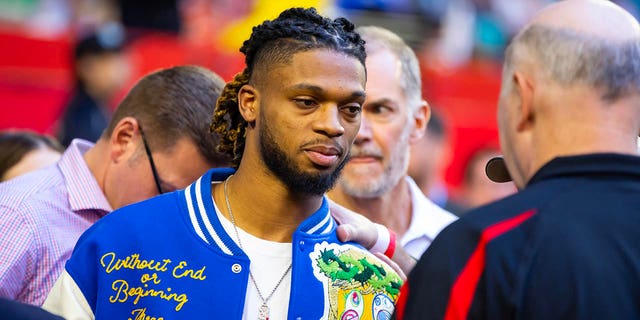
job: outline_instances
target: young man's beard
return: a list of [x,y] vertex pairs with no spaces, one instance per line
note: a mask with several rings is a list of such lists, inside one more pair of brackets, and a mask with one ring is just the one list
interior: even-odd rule
[[267,167],[292,191],[299,193],[310,195],[322,195],[333,187],[349,157],[345,157],[337,167],[332,172],[320,172],[316,174],[310,174],[301,170],[278,144],[265,120],[263,119],[261,128],[259,134],[261,156]]

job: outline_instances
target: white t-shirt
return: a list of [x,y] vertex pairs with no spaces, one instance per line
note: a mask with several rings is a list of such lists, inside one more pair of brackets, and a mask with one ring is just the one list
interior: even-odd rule
[[[239,228],[237,229],[241,240],[241,247],[251,261],[250,268],[256,282],[264,298],[270,294],[284,273],[292,262],[292,244],[267,241],[256,237]],[[269,309],[269,319],[286,319],[287,317],[291,285],[291,270],[284,278],[272,296],[267,302]],[[243,319],[258,319],[258,311],[263,302],[250,278],[248,281],[243,315]],[[237,244],[238,242],[233,224],[223,215],[214,201],[214,205],[219,219],[224,229]]]

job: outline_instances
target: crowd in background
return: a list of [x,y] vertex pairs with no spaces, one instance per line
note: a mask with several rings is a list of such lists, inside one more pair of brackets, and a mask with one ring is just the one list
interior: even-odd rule
[[[17,50],[0,60],[0,97],[2,101],[0,129],[29,129],[57,137],[66,147],[74,136],[96,141],[108,121],[114,108],[134,82],[148,72],[164,67],[181,64],[197,64],[210,68],[228,80],[241,68],[242,60],[237,50],[253,25],[274,16],[285,8],[293,6],[314,6],[332,16],[345,15],[357,25],[376,24],[397,32],[417,53],[423,72],[423,91],[432,108],[440,114],[447,146],[433,178],[440,182],[431,197],[467,198],[469,167],[475,154],[486,148],[497,149],[497,131],[494,117],[499,85],[499,66],[504,46],[522,24],[549,0],[507,1],[502,0],[410,1],[317,1],[226,1],[182,0],[134,2],[107,0],[79,1],[40,0],[36,1],[0,1],[0,40]],[[635,13],[636,3],[628,1],[623,4]]]
[[[181,64],[197,64],[210,68],[227,80],[241,69],[242,60],[237,49],[253,25],[272,17],[288,6],[314,6],[332,16],[345,15],[357,25],[376,24],[397,32],[417,53],[423,72],[423,91],[432,108],[440,114],[447,139],[435,180],[439,181],[431,196],[438,198],[467,198],[469,176],[474,156],[486,149],[497,149],[497,131],[494,114],[499,87],[500,65],[505,45],[519,28],[539,9],[552,0],[459,0],[451,1],[413,0],[391,1],[331,0],[279,1],[179,0],[134,2],[109,0],[76,1],[58,0],[0,1],[0,41],[15,50],[0,54],[0,129],[29,129],[57,137],[66,146],[74,136],[95,141],[106,125],[114,108],[134,82],[148,72],[164,67]],[[640,1],[614,1],[638,17]]]
[[[195,181],[196,202],[186,204],[196,233],[209,245],[220,236],[203,235],[190,207],[204,208],[199,201],[212,195],[213,213],[224,215],[215,204],[224,202],[240,251],[244,250],[230,203],[274,191],[247,182],[256,177],[251,160],[270,169],[290,194],[310,196],[294,204],[284,195],[284,204],[317,207],[323,222],[310,229],[341,243],[352,239],[393,267],[384,272],[398,277],[387,293],[398,297],[396,315],[423,318],[422,302],[434,303],[426,309],[448,314],[462,296],[466,306],[454,312],[496,315],[515,306],[520,310],[548,310],[529,299],[511,299],[519,284],[532,284],[530,290],[561,284],[582,303],[596,291],[636,293],[637,254],[633,225],[637,190],[637,75],[637,18],[640,1],[616,1],[632,15],[605,1],[515,1],[498,0],[410,1],[256,1],[250,2],[183,0],[142,2],[120,1],[0,1],[0,41],[17,50],[0,53],[0,195],[6,212],[23,210],[22,218],[55,206],[63,215],[76,204],[48,191],[83,179],[67,178],[69,161],[82,164],[99,204],[94,221],[113,210],[121,223],[102,222],[117,229],[103,233],[111,237],[139,216],[120,213],[141,208],[129,204],[148,198],[149,214],[168,197],[152,197],[167,192],[191,200],[190,182]],[[306,150],[316,169],[336,165],[330,180],[316,181],[287,166],[293,163],[282,147],[308,129],[349,141],[351,153],[320,146]],[[66,294],[93,294],[78,285],[74,264],[87,267],[81,242],[45,303],[46,309],[69,315],[86,311],[87,301],[68,307]],[[611,264],[622,273],[606,273],[619,282],[587,277],[603,270],[585,271],[570,282],[562,278],[567,266],[588,270],[609,249],[581,251],[588,241],[623,250]],[[307,110],[310,104],[344,103],[344,95],[334,95],[347,87],[352,105],[338,108],[339,123],[302,114],[267,111],[290,102]],[[413,253],[407,237],[426,238],[415,234],[416,209],[428,208],[431,227],[441,211],[443,236],[426,236],[435,249]],[[240,207],[241,216],[272,243],[289,242],[297,226],[284,231],[246,218],[269,201],[252,201],[253,208]],[[326,84],[322,99],[286,96],[288,79]],[[245,266],[260,299],[263,305],[242,312],[269,317],[268,300],[292,269],[294,258],[286,256],[291,262],[279,279],[270,295],[264,299],[249,267]],[[316,7],[329,16],[346,16],[358,26],[377,25],[396,31],[356,28],[344,19],[320,24],[316,10],[288,9],[275,22],[269,21],[285,8]],[[380,53],[373,35],[390,37],[412,58],[391,54],[396,64]],[[612,298],[601,305],[584,304],[602,314],[633,314],[635,307],[619,308],[620,302]],[[285,38],[309,45],[295,47],[288,64],[281,64],[280,53],[291,49],[277,42]],[[570,235],[579,245],[573,248],[562,231],[576,229],[573,220],[584,223],[586,232]],[[522,269],[524,264],[540,270],[516,280],[502,276]],[[399,107],[408,109],[409,117],[380,116],[379,110]],[[356,210],[372,220],[357,227],[358,217],[343,221],[338,216]],[[553,315],[567,314],[557,299],[544,299]],[[586,17],[621,17],[619,22],[591,24]],[[573,290],[575,282],[604,286],[598,290]],[[3,248],[18,248],[23,238],[9,236]],[[23,232],[21,222],[4,221],[6,229]],[[451,290],[449,303],[440,301],[438,288]],[[271,206],[272,217],[286,220],[279,205]],[[30,282],[7,276],[13,289]],[[110,245],[114,242],[98,232],[93,241]],[[400,290],[399,282],[418,260],[418,264]],[[481,286],[504,289],[499,298]],[[55,216],[42,215],[53,219],[33,225],[54,226]],[[20,257],[26,270],[38,263]],[[347,81],[326,82],[325,73]],[[175,223],[158,223],[158,234]],[[400,254],[410,258],[411,266],[402,266]],[[553,254],[561,259],[541,259],[536,255]],[[345,121],[362,112],[360,123]],[[235,263],[230,271],[237,274],[243,267]],[[447,269],[461,276],[442,277]],[[313,125],[294,123],[297,116]],[[611,33],[611,24],[621,29],[620,34]],[[357,232],[377,237],[374,243]],[[61,200],[61,206],[47,204],[49,200]],[[402,64],[401,71],[383,68]],[[141,189],[138,181],[154,181]],[[22,195],[30,195],[32,202],[22,202]],[[272,90],[285,98],[273,100]],[[400,218],[406,210],[410,225]],[[305,245],[294,237],[290,245]],[[230,179],[236,188],[227,194]],[[169,166],[180,175],[167,174]],[[44,166],[30,175],[17,176]],[[237,196],[240,184],[246,194]]]

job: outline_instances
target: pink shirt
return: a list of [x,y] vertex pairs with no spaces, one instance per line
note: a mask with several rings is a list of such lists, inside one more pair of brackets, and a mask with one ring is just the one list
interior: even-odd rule
[[69,257],[80,235],[96,221],[112,210],[109,204],[83,158],[83,154],[93,145],[89,142],[77,139],[71,143],[57,164],[20,176],[0,184],[0,296],[40,306],[64,268],[64,264]]

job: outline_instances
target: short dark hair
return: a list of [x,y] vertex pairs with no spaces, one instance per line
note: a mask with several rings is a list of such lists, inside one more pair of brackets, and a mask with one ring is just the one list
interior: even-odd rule
[[259,25],[254,27],[250,38],[244,42],[240,50],[245,56],[246,68],[235,76],[233,80],[226,85],[217,103],[212,122],[211,130],[218,133],[221,139],[218,150],[232,157],[234,166],[238,166],[242,157],[245,140],[245,133],[247,124],[242,117],[238,108],[238,93],[240,88],[251,81],[260,81],[259,75],[262,71],[268,72],[274,63],[288,63],[293,55],[297,53],[317,49],[330,49],[358,59],[364,67],[366,55],[363,41],[358,33],[354,32],[354,25],[345,18],[338,18],[334,20],[319,15],[315,8],[292,8],[284,11],[275,20],[268,20]]
[[196,66],[177,66],[148,74],[137,83],[120,104],[116,110],[109,125],[103,134],[103,139],[111,136],[116,125],[120,120],[126,117],[135,117],[144,129],[147,140],[152,149],[163,151],[169,151],[180,138],[188,138],[198,147],[199,151],[212,166],[225,166],[229,165],[229,159],[224,155],[217,152],[216,147],[219,140],[217,136],[209,131],[210,125],[210,117],[213,112],[216,101],[224,85],[224,81],[216,74],[205,68]]
[[74,60],[79,60],[85,57],[99,55],[107,53],[117,53],[122,51],[125,45],[123,33],[122,35],[119,30],[112,28],[102,28],[104,29],[79,38],[74,47],[73,54]]
[[41,134],[28,130],[11,130],[0,132],[0,181],[3,181],[2,177],[28,153],[39,148],[48,148],[62,153],[64,149],[60,143],[54,138],[50,136]]

